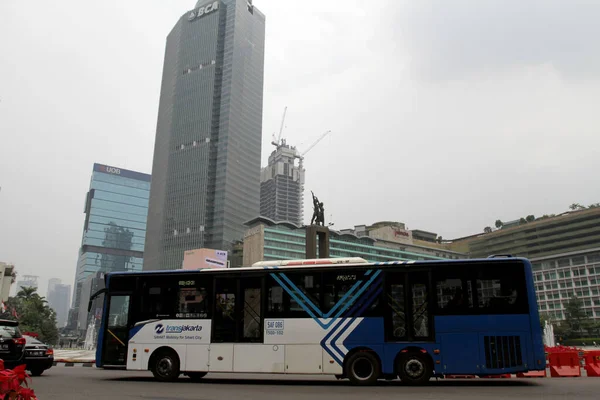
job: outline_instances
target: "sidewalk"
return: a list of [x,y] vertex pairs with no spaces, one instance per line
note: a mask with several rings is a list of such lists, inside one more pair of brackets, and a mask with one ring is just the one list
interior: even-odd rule
[[80,350],[58,349],[54,351],[54,358],[55,362],[64,362],[89,363],[95,361],[95,350]]

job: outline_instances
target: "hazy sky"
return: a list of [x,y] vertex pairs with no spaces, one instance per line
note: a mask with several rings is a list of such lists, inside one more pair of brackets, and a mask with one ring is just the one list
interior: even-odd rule
[[[284,137],[302,150],[327,129],[333,132],[305,156],[307,200],[312,189],[326,205],[326,219],[341,228],[383,220],[405,221],[409,228],[429,230],[448,238],[478,233],[497,219],[510,220],[526,215],[563,212],[573,202],[588,204],[600,201],[597,173],[600,166],[600,54],[598,50],[600,1],[519,0],[455,1],[254,0],[267,17],[263,130],[263,164],[271,151],[270,136],[278,129],[284,106],[289,106]],[[42,294],[46,292],[47,278],[56,276],[72,284],[82,234],[84,201],[94,161],[150,173],[166,36],[180,15],[194,7],[195,0],[151,0],[55,1],[0,0],[0,260],[15,263],[19,274],[39,274]]]

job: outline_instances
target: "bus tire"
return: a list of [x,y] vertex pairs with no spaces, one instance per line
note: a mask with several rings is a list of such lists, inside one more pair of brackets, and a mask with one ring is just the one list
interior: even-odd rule
[[364,386],[365,385],[371,385],[377,381],[381,374],[381,367],[378,359],[371,351],[358,351],[353,354],[347,359],[346,366],[346,375],[352,384]]
[[187,372],[186,374],[191,380],[195,382],[199,381],[206,376],[207,372]]
[[422,385],[426,383],[430,380],[432,373],[432,369],[431,362],[425,354],[418,352],[410,352],[402,355],[399,359],[397,368],[398,374],[402,382],[409,385]]
[[176,380],[180,374],[180,362],[176,353],[172,350],[168,349],[158,351],[157,354],[152,357],[153,361],[151,368],[153,374],[156,379],[164,382]]

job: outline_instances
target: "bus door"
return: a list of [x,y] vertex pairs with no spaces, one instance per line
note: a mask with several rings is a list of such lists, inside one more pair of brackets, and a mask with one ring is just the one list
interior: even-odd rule
[[392,271],[386,275],[386,296],[387,310],[385,316],[385,336],[387,342],[422,341],[434,341],[433,329],[431,315],[429,274],[425,272],[398,272]]
[[114,366],[126,366],[127,356],[127,347],[130,324],[131,293],[113,293],[108,296],[108,315],[105,324],[106,327],[104,335],[103,352],[102,356],[103,366],[107,367]]
[[213,317],[213,342],[222,343],[249,342],[262,342],[262,303],[261,299],[262,285],[262,277],[249,276],[240,278],[222,277],[217,277],[215,281],[215,311]]
[[[234,370],[234,343],[262,343],[262,310],[261,305],[262,277],[250,276],[235,277],[224,276],[215,278],[215,298],[212,322],[212,336],[209,359],[209,372],[230,372]],[[248,358],[247,354],[241,356],[238,362],[241,366],[242,372],[260,372],[260,360],[252,359],[250,367],[244,358]]]

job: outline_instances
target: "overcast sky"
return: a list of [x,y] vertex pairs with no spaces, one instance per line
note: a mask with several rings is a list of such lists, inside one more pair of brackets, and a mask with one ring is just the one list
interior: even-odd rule
[[[253,3],[267,15],[263,129],[263,165],[271,151],[271,134],[278,130],[284,106],[289,106],[284,137],[302,150],[328,129],[333,132],[305,156],[307,200],[312,189],[325,204],[326,216],[338,229],[383,220],[404,221],[410,229],[425,229],[449,238],[478,233],[497,219],[509,220],[530,214],[560,213],[575,201],[584,204],[600,202],[597,174],[600,167],[600,51],[600,1],[456,0],[451,1],[257,0]],[[180,15],[194,7],[195,0],[152,0],[54,1],[0,0],[0,260],[15,263],[19,274],[39,274],[42,295],[51,276],[72,284],[84,220],[83,204],[94,162],[150,173],[152,161],[165,40]]]

